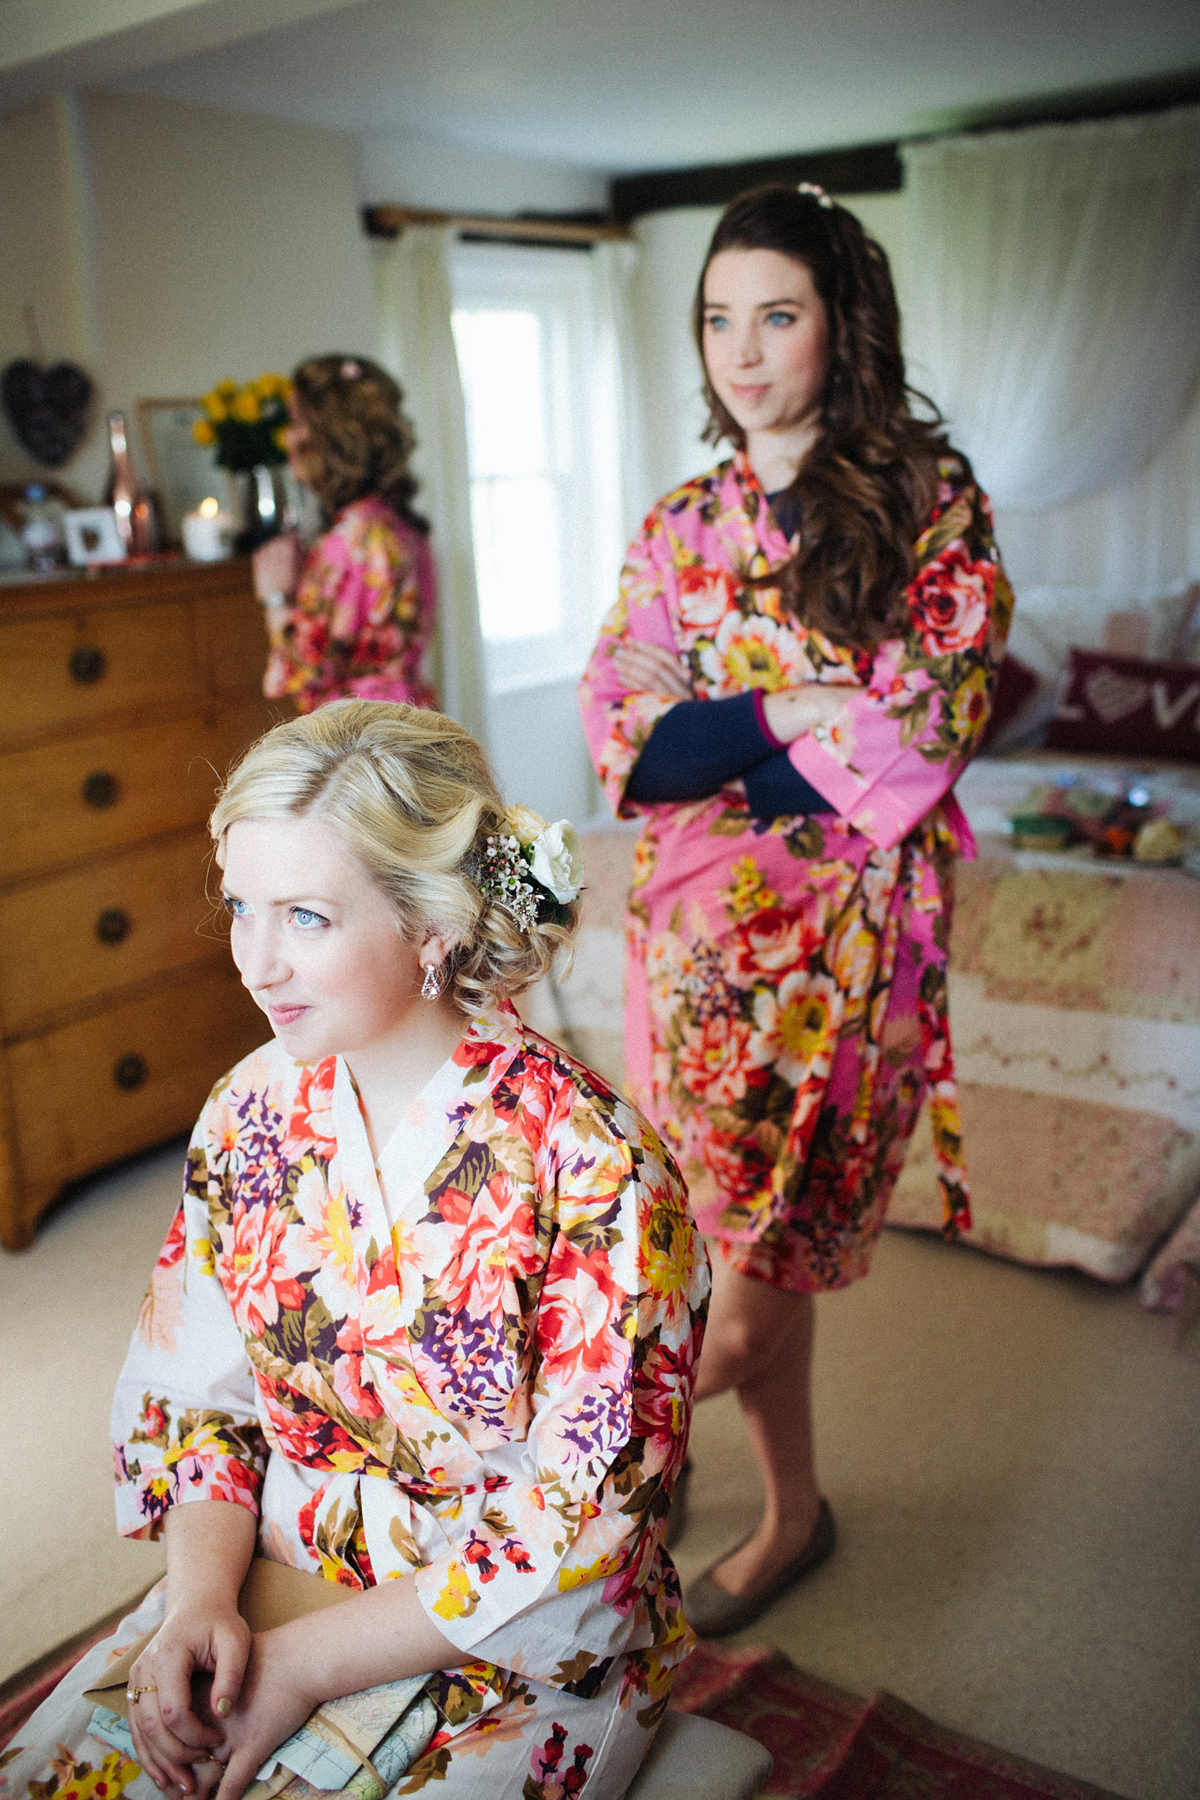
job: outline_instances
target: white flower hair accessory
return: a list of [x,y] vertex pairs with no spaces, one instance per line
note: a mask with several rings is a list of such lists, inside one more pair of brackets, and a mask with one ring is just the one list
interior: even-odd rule
[[503,816],[504,831],[490,835],[469,872],[480,893],[509,908],[522,929],[529,932],[536,923],[570,924],[569,908],[583,889],[583,850],[577,829],[566,819],[549,824],[531,809],[519,805],[507,808]]
[[363,372],[360,364],[354,358],[347,358],[341,363],[340,374],[343,379],[348,381],[360,379]]
[[812,196],[823,209],[832,209],[834,203],[824,188],[817,184],[805,181],[797,184],[796,192]]

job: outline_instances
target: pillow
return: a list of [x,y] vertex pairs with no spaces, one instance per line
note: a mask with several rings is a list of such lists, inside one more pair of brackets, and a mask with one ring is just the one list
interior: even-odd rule
[[1200,666],[1200,584],[1194,584],[1189,593],[1194,597],[1192,606],[1181,631],[1177,645],[1173,653],[1173,660]]
[[1179,762],[1200,762],[1200,669],[1192,665],[1109,655],[1072,646],[1069,651],[1066,687],[1047,735],[1048,748],[1158,758]]
[[1017,719],[1029,698],[1039,689],[1038,673],[1012,654],[1005,656],[1000,665],[993,698],[992,709],[979,746],[982,752],[993,747],[998,739],[1002,739],[1013,721]]
[[1045,587],[1023,590],[1018,597],[1007,650],[1033,671],[1038,681],[1037,693],[1025,701],[1011,726],[1000,727],[988,747],[993,750],[1041,742],[1062,691],[1070,646],[1128,657],[1147,658],[1169,662],[1192,660],[1192,655],[1180,645],[1197,619],[1199,587],[1180,584],[1168,592],[1150,597],[1079,588]]

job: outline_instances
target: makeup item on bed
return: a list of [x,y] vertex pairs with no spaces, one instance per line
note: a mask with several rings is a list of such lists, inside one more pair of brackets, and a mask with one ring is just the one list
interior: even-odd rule
[[1016,848],[1057,851],[1066,849],[1072,841],[1073,835],[1070,821],[1037,813],[1022,813],[1013,816],[1010,821],[1013,843]]
[[1177,860],[1183,849],[1183,833],[1162,816],[1162,809],[1151,802],[1148,790],[1135,782],[1124,781],[1107,790],[1073,782],[1039,784],[1030,790],[1020,807],[1008,816],[1014,843],[1018,848],[1052,850],[1089,847],[1097,857],[1128,858],[1135,854],[1135,845],[1143,841],[1147,848],[1137,856],[1140,862],[1164,862]]
[[1135,860],[1147,864],[1165,864],[1176,863],[1181,859],[1185,846],[1184,834],[1167,818],[1155,818],[1142,825],[1133,842],[1131,852]]

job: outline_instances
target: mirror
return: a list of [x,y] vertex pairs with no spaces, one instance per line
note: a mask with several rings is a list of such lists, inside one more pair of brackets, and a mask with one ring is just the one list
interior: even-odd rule
[[148,478],[160,501],[164,542],[177,547],[181,542],[182,517],[210,496],[227,503],[228,499],[226,472],[216,467],[214,447],[198,444],[192,433],[193,424],[204,415],[200,398],[139,399],[136,408]]

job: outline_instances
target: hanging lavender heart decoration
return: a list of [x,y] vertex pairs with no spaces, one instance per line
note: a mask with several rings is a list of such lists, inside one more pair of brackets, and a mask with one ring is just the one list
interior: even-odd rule
[[36,460],[54,469],[66,462],[80,444],[86,432],[94,385],[86,373],[70,362],[61,362],[47,368],[27,358],[10,361],[0,379],[0,401],[17,442]]

